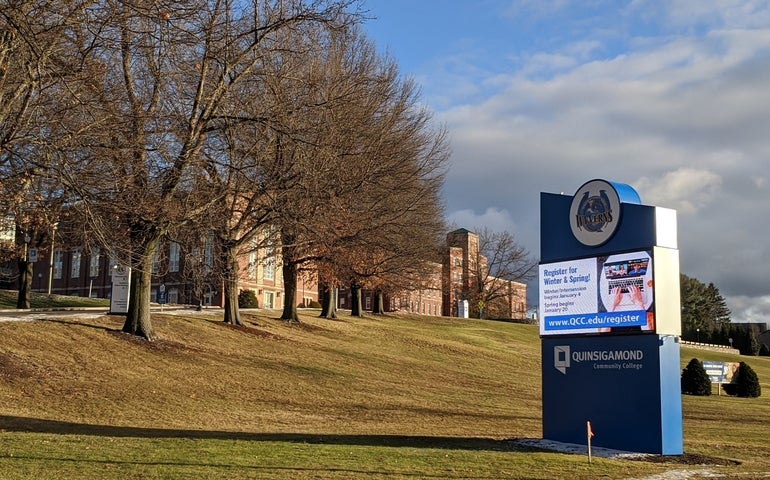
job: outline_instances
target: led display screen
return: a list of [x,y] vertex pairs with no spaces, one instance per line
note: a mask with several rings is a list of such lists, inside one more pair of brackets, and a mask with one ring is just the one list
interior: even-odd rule
[[653,260],[651,251],[638,251],[545,264],[539,265],[539,314],[541,335],[558,335],[651,332],[655,331]]

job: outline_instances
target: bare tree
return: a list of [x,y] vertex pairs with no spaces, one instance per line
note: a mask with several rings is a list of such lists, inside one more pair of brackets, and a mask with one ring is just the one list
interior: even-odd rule
[[32,283],[33,267],[28,255],[30,251],[47,244],[59,211],[65,197],[65,190],[47,174],[50,164],[56,161],[57,153],[62,147],[61,122],[67,118],[75,103],[71,87],[85,74],[78,66],[78,54],[70,40],[71,31],[77,26],[81,13],[91,5],[90,1],[62,1],[47,2],[9,1],[0,5],[0,206],[3,216],[10,215],[16,227],[16,248],[4,252],[17,257],[19,276],[18,308],[29,308]]
[[[200,189],[201,180],[209,177],[213,171],[228,168],[225,158],[202,155],[203,149],[233,110],[234,92],[242,93],[241,85],[259,75],[260,63],[268,52],[281,50],[280,32],[287,29],[300,29],[313,24],[338,25],[348,20],[345,10],[351,2],[330,0],[283,0],[243,2],[193,0],[182,3],[136,1],[101,4],[88,12],[87,25],[90,64],[103,73],[95,90],[100,108],[93,114],[105,122],[101,137],[93,139],[87,149],[98,162],[85,162],[90,171],[79,164],[69,164],[62,174],[65,181],[78,191],[82,208],[105,244],[114,243],[113,234],[117,231],[129,241],[121,247],[132,271],[129,309],[123,331],[150,339],[156,337],[151,321],[149,307],[152,259],[162,239],[172,231],[211,212],[211,206],[221,201],[222,189]],[[95,181],[83,182],[84,177]]]
[[507,231],[495,232],[487,228],[483,228],[478,232],[479,244],[478,250],[471,253],[472,260],[470,268],[471,288],[468,297],[471,312],[479,317],[500,318],[512,318],[511,297],[517,295],[513,288],[512,282],[524,283],[532,278],[536,273],[536,263],[525,248],[517,242],[513,234]]
[[[431,130],[429,111],[419,108],[418,92],[413,82],[400,79],[395,62],[377,54],[372,43],[353,30],[348,37],[333,37],[325,56],[309,64],[306,108],[301,110],[307,126],[300,141],[284,145],[281,155],[291,155],[292,163],[308,174],[297,176],[297,186],[303,194],[281,205],[281,221],[284,282],[286,290],[283,319],[296,319],[292,285],[298,268],[313,263],[319,267],[324,292],[332,293],[338,283],[351,282],[354,291],[401,282],[428,260],[433,260],[436,252],[435,233],[443,228],[442,211],[438,193],[443,182],[445,161],[448,156],[444,129]],[[329,294],[324,296],[323,316],[333,315]]]

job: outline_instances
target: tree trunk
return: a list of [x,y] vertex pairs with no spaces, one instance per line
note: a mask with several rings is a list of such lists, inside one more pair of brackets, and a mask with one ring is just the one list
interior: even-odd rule
[[299,322],[296,300],[297,284],[297,267],[295,263],[284,260],[282,268],[284,289],[284,300],[283,298],[284,307],[281,319],[290,321]]
[[325,318],[332,319],[337,318],[336,313],[336,289],[327,283],[322,284],[322,307],[320,317]]
[[385,314],[384,303],[384,296],[382,290],[378,289],[374,291],[373,307],[372,312],[374,314]]
[[298,276],[298,271],[297,260],[298,254],[296,244],[296,235],[289,229],[282,229],[280,233],[281,237],[281,253],[284,294],[283,301],[283,312],[280,319],[288,321],[299,322],[296,299]]
[[29,309],[31,306],[31,295],[34,264],[25,259],[19,258],[18,262],[19,280],[19,286],[17,302],[17,309]]
[[144,251],[132,256],[131,263],[132,272],[129,293],[129,306],[124,325],[122,329],[123,332],[142,337],[150,341],[154,341],[157,337],[152,326],[150,305],[151,279],[153,255],[157,248],[158,238],[154,238],[146,243]]
[[351,316],[359,317],[363,317],[362,304],[361,285],[356,282],[351,282]]
[[221,257],[224,268],[224,323],[233,325],[242,326],[243,324],[241,320],[238,302],[239,284],[239,266],[233,246],[226,242],[223,242]]

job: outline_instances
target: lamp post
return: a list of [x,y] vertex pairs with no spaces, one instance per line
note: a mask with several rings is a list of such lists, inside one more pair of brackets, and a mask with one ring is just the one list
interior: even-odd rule
[[57,231],[58,222],[54,222],[52,228],[51,245],[49,263],[48,291],[47,289],[48,295],[51,295],[52,291],[53,267],[54,267],[54,247],[56,231]]
[[699,344],[700,342],[700,334],[699,336],[700,329],[698,328],[696,329],[697,335],[697,340]]
[[733,338],[731,337],[729,338],[728,339],[729,343],[731,348],[733,348]]
[[[28,287],[29,291],[33,291],[34,264],[30,262],[30,252],[29,245],[31,241],[31,237],[29,234],[25,234],[25,241],[24,258],[26,271],[28,272]],[[30,271],[30,265],[32,266]]]

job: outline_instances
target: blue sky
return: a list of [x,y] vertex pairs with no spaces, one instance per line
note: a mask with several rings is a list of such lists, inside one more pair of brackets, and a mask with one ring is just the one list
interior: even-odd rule
[[450,133],[452,156],[444,193],[449,220],[463,227],[511,231],[537,259],[539,255],[539,192],[572,194],[586,181],[598,178],[630,184],[640,193],[643,203],[677,209],[682,272],[706,283],[713,282],[726,298],[736,321],[766,321],[770,314],[770,283],[765,272],[770,269],[770,183],[770,1],[753,0],[368,0],[364,5],[372,18],[363,28],[383,53],[387,52],[399,63],[402,75],[412,77],[421,87],[423,101]]

